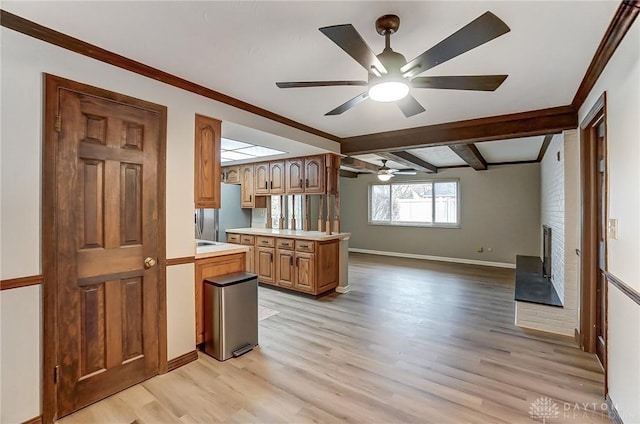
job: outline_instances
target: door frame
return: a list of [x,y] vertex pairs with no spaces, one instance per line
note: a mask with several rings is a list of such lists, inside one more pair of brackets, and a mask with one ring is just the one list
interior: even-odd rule
[[[581,164],[582,199],[581,206],[581,222],[582,234],[581,238],[580,295],[580,345],[583,350],[590,353],[595,353],[597,340],[596,329],[596,311],[599,306],[596,301],[596,295],[599,264],[598,252],[599,238],[598,182],[599,177],[597,155],[597,126],[600,122],[605,121],[605,144],[607,137],[606,114],[606,92],[603,92],[580,124],[581,138],[581,146],[580,150]],[[603,218],[606,223],[608,212],[608,171],[605,165],[604,185],[605,193],[603,200],[605,214]],[[607,311],[605,307],[605,346],[608,341]],[[606,253],[608,242],[606,236],[604,248]],[[605,271],[608,267],[606,254],[605,256]],[[606,144],[605,145],[605,164],[607,163]],[[605,367],[605,395],[606,393],[606,365]]]
[[158,344],[159,374],[166,373],[168,368],[167,355],[166,284],[166,141],[167,107],[49,74],[43,73],[44,92],[42,174],[42,267],[44,282],[42,291],[43,341],[42,403],[43,421],[48,424],[57,418],[57,393],[55,381],[55,372],[57,348],[57,314],[56,247],[57,243],[55,211],[57,194],[56,179],[58,133],[55,128],[59,108],[57,94],[60,88],[87,94],[159,113],[160,120],[157,171],[158,181],[157,218],[158,244],[157,248],[159,337]]

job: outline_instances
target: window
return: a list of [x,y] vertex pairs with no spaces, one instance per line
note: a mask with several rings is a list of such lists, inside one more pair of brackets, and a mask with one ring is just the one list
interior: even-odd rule
[[[281,216],[285,217],[285,227],[293,230],[292,223],[293,211],[295,209],[296,227],[295,229],[301,230],[303,228],[304,206],[302,199],[303,196],[286,196],[282,200],[281,196],[270,196],[271,200],[271,204],[272,228],[276,229],[279,228],[279,222]],[[295,208],[293,207],[293,197],[295,197]],[[281,209],[281,198],[283,203],[284,210]]]
[[369,223],[374,224],[426,226],[459,226],[459,214],[458,181],[428,181],[426,182],[409,182],[385,184],[371,184],[369,195]]

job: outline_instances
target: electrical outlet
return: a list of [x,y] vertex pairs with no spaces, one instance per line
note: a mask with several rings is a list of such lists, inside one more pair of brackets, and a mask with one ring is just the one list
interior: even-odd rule
[[487,250],[487,252],[493,252],[493,248],[492,247],[488,247]]
[[611,239],[617,239],[618,237],[618,220],[616,219],[609,219],[608,222],[607,229],[608,237]]
[[483,253],[484,252],[484,248],[481,246],[477,248],[477,252],[479,253]]
[[260,217],[264,217],[266,213],[266,210],[264,209],[260,209],[259,211],[259,215]]

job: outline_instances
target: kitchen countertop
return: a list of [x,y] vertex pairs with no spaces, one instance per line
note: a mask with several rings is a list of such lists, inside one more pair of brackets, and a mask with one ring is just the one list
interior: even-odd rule
[[196,247],[195,260],[200,259],[213,257],[245,252],[249,252],[249,247],[241,245],[226,243],[219,242],[215,242],[215,245],[205,246]]
[[337,239],[342,240],[350,238],[351,233],[339,233],[327,234],[326,232],[314,231],[291,230],[287,229],[279,230],[281,229],[253,228],[239,228],[237,229],[227,229],[226,232],[229,233],[244,234],[249,235],[278,237],[300,239],[320,241],[333,240]]

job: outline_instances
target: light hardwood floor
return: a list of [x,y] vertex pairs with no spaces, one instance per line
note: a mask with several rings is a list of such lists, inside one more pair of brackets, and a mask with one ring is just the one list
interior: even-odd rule
[[538,410],[553,416],[547,423],[576,423],[609,422],[606,413],[599,412],[603,399],[603,375],[594,356],[578,350],[569,339],[528,333],[514,326],[513,270],[354,254],[350,255],[350,293],[316,300],[260,287],[260,304],[281,312],[259,323],[260,347],[242,357],[221,363],[201,353],[198,360],[170,373],[156,377],[62,419],[63,424],[98,422],[111,423],[312,423],[360,422],[365,423],[522,423],[543,422],[530,417],[532,402],[545,397],[552,399],[551,408]]

